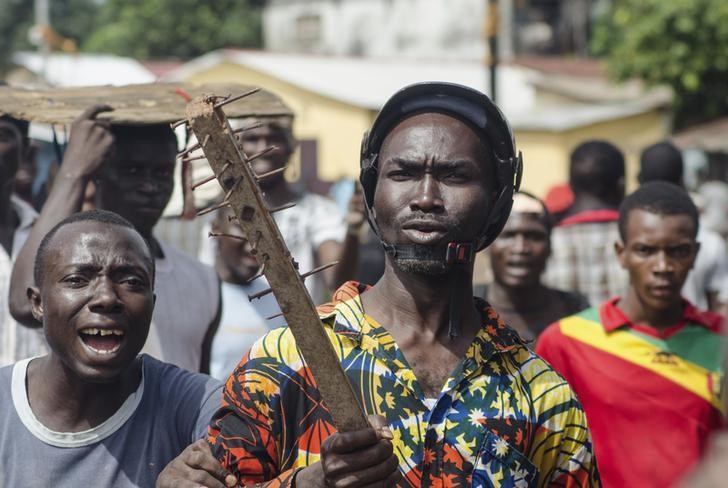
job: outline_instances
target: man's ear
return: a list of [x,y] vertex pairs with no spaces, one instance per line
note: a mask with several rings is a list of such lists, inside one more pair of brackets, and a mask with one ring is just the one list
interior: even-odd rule
[[620,265],[623,269],[627,269],[626,266],[626,247],[620,238],[619,240],[615,241],[614,246],[615,253],[618,261]]
[[43,323],[43,308],[40,291],[37,287],[31,286],[27,288],[26,294],[31,305],[31,312],[33,316],[38,322]]

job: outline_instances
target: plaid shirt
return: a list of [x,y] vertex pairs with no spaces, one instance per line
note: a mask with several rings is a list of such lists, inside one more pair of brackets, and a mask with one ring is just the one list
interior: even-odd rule
[[[428,408],[421,387],[398,346],[386,329],[364,314],[359,294],[365,289],[350,281],[336,292],[334,302],[319,309],[329,337],[367,414],[383,415],[394,435],[393,443],[403,477],[402,487],[463,487],[600,486],[585,416],[569,385],[542,360],[529,351],[486,303],[479,301],[484,323],[459,366],[446,382],[432,409]],[[322,441],[335,431],[330,414],[324,406],[288,328],[273,330],[255,344],[225,385],[222,407],[212,419],[209,438],[217,459],[245,483],[260,483],[268,487],[290,487],[296,470],[319,461]]]
[[628,284],[628,274],[619,266],[613,244],[619,239],[618,222],[618,212],[609,210],[583,212],[564,220],[551,233],[551,254],[543,279],[546,284],[558,289],[576,292],[586,296],[590,303],[600,303],[610,298],[624,293]]

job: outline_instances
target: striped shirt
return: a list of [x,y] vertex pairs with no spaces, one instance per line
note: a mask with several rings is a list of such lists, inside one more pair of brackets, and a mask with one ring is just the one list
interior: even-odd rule
[[[490,306],[478,299],[484,323],[459,366],[454,369],[431,408],[412,370],[388,330],[365,314],[359,294],[366,289],[350,281],[335,293],[334,302],[319,308],[326,332],[366,413],[383,415],[393,433],[393,444],[404,479],[401,487],[485,487],[600,486],[585,416],[569,385],[544,362],[527,349]],[[257,342],[226,383],[222,406],[212,420],[209,436],[216,457],[245,483],[262,483],[266,486],[290,486],[294,471],[319,461],[322,441],[336,431],[288,327],[272,331]]]
[[617,306],[618,298],[604,303],[599,309],[592,308],[553,324],[540,337],[535,351],[549,362],[572,386],[583,404],[592,432],[601,475],[606,487],[638,486],[646,488],[671,486],[699,459],[710,433],[723,424],[719,391],[722,342],[720,332],[722,319],[715,314],[699,312],[686,301],[682,321],[674,326],[660,331],[644,325],[633,323]]

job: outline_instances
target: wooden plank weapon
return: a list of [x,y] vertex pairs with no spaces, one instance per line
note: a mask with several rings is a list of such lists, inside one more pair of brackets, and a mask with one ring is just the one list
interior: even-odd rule
[[[275,296],[282,312],[338,430],[342,432],[367,428],[369,423],[353,389],[347,378],[304,284],[304,278],[336,264],[330,263],[300,275],[289,251],[271,214],[292,207],[288,205],[272,209],[267,208],[258,181],[280,173],[283,169],[256,176],[250,165],[252,161],[274,150],[274,145],[254,155],[246,155],[237,142],[236,133],[250,128],[233,130],[222,108],[227,104],[253,94],[255,89],[238,96],[219,97],[212,95],[204,95],[189,102],[186,111],[186,119],[175,124],[186,123],[200,142],[182,153],[187,156],[183,162],[206,158],[215,176],[193,184],[194,188],[216,179],[225,193],[224,201],[198,212],[198,216],[225,207],[231,207],[261,268],[259,274],[264,274],[272,288],[249,297],[255,299],[271,291]],[[214,237],[229,238],[240,237],[224,234],[210,234]],[[205,156],[192,156],[188,154],[200,149]]]

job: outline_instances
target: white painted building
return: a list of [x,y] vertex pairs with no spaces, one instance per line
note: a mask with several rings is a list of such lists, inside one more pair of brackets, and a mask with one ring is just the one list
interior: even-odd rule
[[277,51],[374,57],[398,57],[454,59],[483,59],[487,52],[483,31],[487,0],[269,0],[264,11],[263,24],[265,49]]
[[[267,0],[263,18],[264,45],[267,50],[298,53],[396,58],[476,60],[484,61],[489,54],[485,34],[490,0]],[[498,57],[502,60],[511,60],[515,55],[570,54],[585,57],[588,51],[588,34],[594,18],[614,0],[497,0],[498,24]]]

